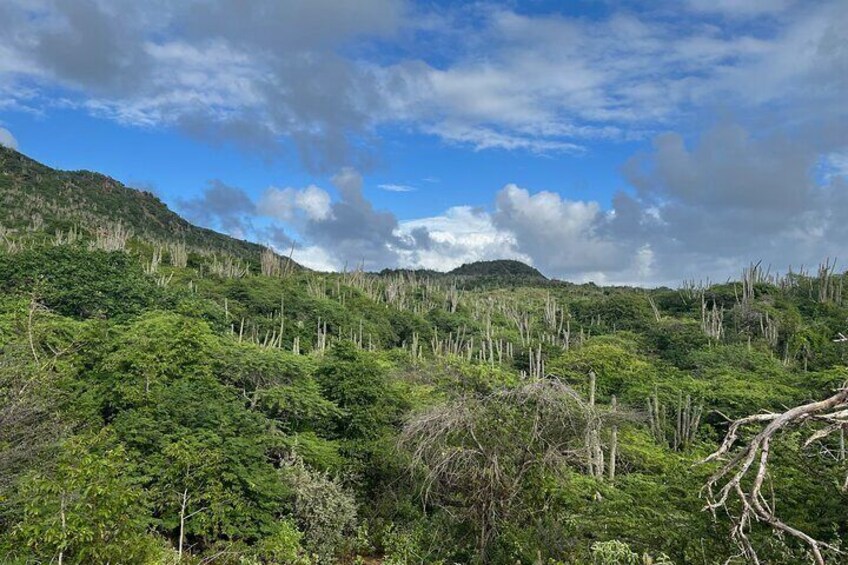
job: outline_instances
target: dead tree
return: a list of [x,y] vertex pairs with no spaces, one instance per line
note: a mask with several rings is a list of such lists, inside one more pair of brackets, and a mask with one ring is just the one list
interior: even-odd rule
[[519,511],[533,512],[538,510],[522,508],[521,495],[528,477],[541,470],[551,473],[560,473],[569,468],[583,469],[588,428],[602,416],[567,385],[554,378],[531,382],[515,389],[503,390],[484,396],[467,396],[413,417],[406,425],[400,437],[400,447],[410,456],[410,471],[420,479],[422,501],[425,507],[439,506],[468,521],[477,530],[477,546],[483,563],[488,561],[488,550],[503,524],[514,518]]
[[[772,440],[781,433],[802,426],[810,426],[810,432],[804,445],[807,446],[837,432],[841,433],[848,424],[848,388],[842,387],[827,399],[798,406],[780,413],[770,412],[748,416],[732,422],[720,447],[702,462],[721,461],[722,465],[708,480],[704,488],[707,501],[706,509],[714,512],[719,509],[729,510],[728,503],[730,499],[736,499],[742,508],[734,518],[732,537],[738,543],[746,558],[756,564],[761,563],[747,534],[755,522],[762,522],[778,532],[795,538],[805,544],[818,565],[825,565],[822,549],[839,550],[782,521],[776,514],[774,505],[762,492],[769,469],[769,459]],[[762,427],[745,446],[738,447],[740,435],[749,425]],[[842,489],[848,489],[847,477]]]

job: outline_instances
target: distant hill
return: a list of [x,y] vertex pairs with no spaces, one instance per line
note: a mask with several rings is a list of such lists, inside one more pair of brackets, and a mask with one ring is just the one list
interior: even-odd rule
[[384,269],[377,274],[381,276],[394,276],[401,275],[428,278],[456,277],[467,278],[499,278],[520,279],[524,282],[536,283],[551,282],[538,270],[526,264],[516,260],[501,259],[501,260],[480,261],[464,264],[452,270],[446,272],[429,269]]
[[548,280],[545,276],[535,268],[516,260],[512,260],[502,259],[503,260],[482,261],[467,263],[449,272],[450,275],[465,276],[517,277],[532,279]]
[[0,146],[0,226],[6,230],[22,230],[54,232],[76,228],[92,231],[119,224],[141,239],[162,242],[184,242],[189,249],[205,253],[224,253],[254,263],[258,262],[263,247],[255,243],[236,239],[209,229],[195,226],[171,210],[154,194],[128,187],[108,176],[90,171],[63,171],[50,168],[14,150]]

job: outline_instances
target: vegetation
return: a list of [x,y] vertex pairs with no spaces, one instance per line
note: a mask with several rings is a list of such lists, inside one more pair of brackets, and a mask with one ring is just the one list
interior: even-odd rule
[[492,261],[480,261],[462,265],[450,271],[449,275],[460,276],[513,276],[534,279],[545,279],[545,277],[536,269],[518,261],[512,260],[494,260]]
[[[266,251],[168,221],[133,219],[134,210],[165,210],[119,186],[120,206],[93,193],[97,214],[62,212],[44,203],[37,221],[28,202],[48,202],[49,188],[91,173],[56,173],[3,149],[0,197],[6,203],[0,240],[0,561],[7,563],[178,563],[259,564],[384,563],[681,564],[842,562],[846,531],[845,448],[848,306],[842,299],[843,276],[827,264],[817,273],[773,277],[754,264],[735,283],[675,289],[605,288],[546,280],[510,263],[465,267],[457,274],[406,272],[320,274],[270,263]],[[96,225],[101,218],[132,229],[132,234],[106,236]]]
[[58,171],[39,163],[14,150],[0,144],[0,238],[10,245],[9,230],[37,232],[44,231],[50,238],[60,242],[74,243],[84,231],[92,232],[94,245],[101,247],[122,248],[132,236],[138,236],[157,245],[174,262],[187,249],[201,255],[225,254],[237,260],[258,264],[262,247],[254,243],[238,240],[210,230],[194,226],[170,210],[152,192],[134,190],[107,176],[89,171]]

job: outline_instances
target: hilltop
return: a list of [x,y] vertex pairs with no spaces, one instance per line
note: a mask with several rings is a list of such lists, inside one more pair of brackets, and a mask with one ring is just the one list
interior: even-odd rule
[[501,260],[480,261],[464,264],[450,271],[449,274],[459,276],[477,276],[510,277],[520,277],[530,279],[548,280],[545,276],[535,268],[517,260],[511,260],[503,259]]
[[522,282],[528,284],[553,282],[536,269],[522,262],[515,260],[500,259],[498,260],[477,261],[469,263],[465,263],[458,267],[448,271],[441,271],[430,269],[410,269],[406,268],[394,269],[384,269],[375,274],[383,277],[400,275],[421,278],[439,278],[484,279],[479,282],[491,279],[502,279]]

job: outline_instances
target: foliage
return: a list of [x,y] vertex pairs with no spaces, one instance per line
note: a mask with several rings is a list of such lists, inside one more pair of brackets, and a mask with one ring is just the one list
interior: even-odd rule
[[[335,562],[434,563],[710,563],[731,561],[739,552],[729,538],[742,503],[732,498],[726,512],[704,513],[701,489],[721,463],[697,464],[716,449],[734,419],[838,396],[848,377],[848,306],[836,291],[845,275],[787,277],[716,285],[647,290],[549,281],[531,267],[510,261],[465,265],[452,274],[417,271],[317,273],[281,268],[259,275],[259,247],[191,226],[155,199],[95,173],[54,171],[0,147],[0,510],[0,561],[16,563],[135,563],[331,563]],[[841,429],[824,423],[842,412],[802,419],[773,437],[763,488],[783,519],[822,541],[822,554],[830,563],[848,533],[843,486],[846,456]],[[746,531],[762,562],[788,565],[809,560],[810,548],[786,536],[774,536],[762,517]],[[740,452],[753,444],[756,420],[739,429]],[[106,224],[124,226],[118,241],[98,241]]]
[[315,558],[318,563],[332,563],[347,547],[357,524],[357,516],[356,503],[352,495],[337,481],[325,474],[307,469],[300,460],[294,459],[286,462],[281,471],[283,481],[289,485],[293,498],[293,516],[304,533],[304,546]]
[[126,451],[112,439],[105,429],[99,435],[71,437],[61,443],[55,462],[47,470],[31,472],[22,478],[16,501],[21,520],[11,531],[12,549],[8,550],[7,558],[13,561],[27,558],[72,563],[102,563],[119,560],[140,563],[155,563],[163,548],[146,532],[150,519],[144,499],[144,492],[133,483]]
[[508,277],[509,276],[542,279],[546,279],[538,270],[518,261],[512,260],[493,260],[491,261],[481,261],[464,264],[452,270],[450,274],[458,276]]
[[124,317],[138,313],[156,302],[159,293],[155,284],[150,278],[145,276],[138,262],[125,254],[86,250],[68,246],[32,249],[9,255],[0,254],[0,291],[10,293],[21,292],[29,294],[49,308],[63,315],[83,318],[100,317]]
[[260,541],[257,545],[256,556],[262,564],[270,564],[284,563],[290,565],[307,565],[311,562],[302,546],[303,535],[294,524],[292,520],[281,520],[274,532]]

